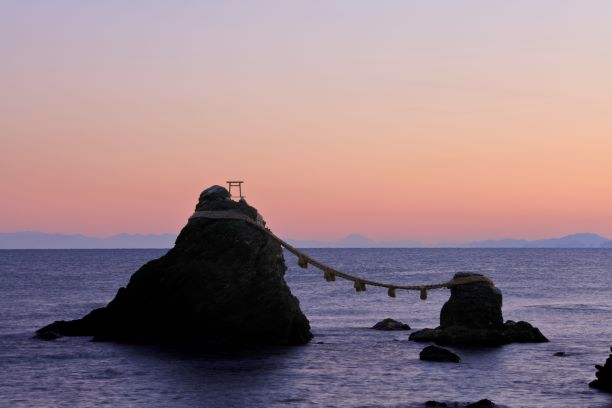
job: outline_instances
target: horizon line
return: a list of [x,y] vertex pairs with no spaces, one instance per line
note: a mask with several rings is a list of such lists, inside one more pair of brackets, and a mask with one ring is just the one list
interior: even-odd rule
[[[298,239],[286,238],[286,241],[299,248],[351,248],[356,249],[363,248],[392,249],[407,248],[440,249],[463,248],[497,248],[501,249],[522,248],[612,248],[612,240],[596,233],[582,232],[556,237],[532,240],[511,238],[471,240],[458,242],[449,241],[429,242],[408,239],[382,240],[371,239],[366,236],[354,233],[337,240]],[[120,233],[105,237],[98,237],[79,234],[50,233],[34,231],[22,231],[20,232],[0,232],[0,249],[8,250],[13,249],[165,249],[173,247],[178,234],[166,233],[145,234],[141,233]]]

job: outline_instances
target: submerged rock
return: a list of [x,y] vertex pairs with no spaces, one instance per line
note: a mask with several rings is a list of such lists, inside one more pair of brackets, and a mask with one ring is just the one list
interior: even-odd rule
[[202,192],[194,214],[180,233],[173,248],[160,258],[147,263],[133,274],[127,286],[119,289],[114,299],[105,307],[94,310],[81,319],[70,321],[58,321],[38,330],[37,336],[50,338],[53,334],[68,336],[94,336],[95,340],[174,343],[191,342],[198,344],[235,345],[273,344],[280,345],[304,344],[312,338],[308,321],[300,309],[298,300],[291,293],[284,279],[286,269],[281,246],[258,226],[240,219],[225,219],[224,215],[231,214],[264,225],[256,209],[248,205],[245,200],[231,201],[228,190],[219,186],[214,186]]
[[63,337],[62,335],[52,330],[46,330],[48,331],[43,331],[37,332],[34,336],[34,338],[47,341],[51,341]]
[[491,401],[487,399],[483,399],[476,402],[466,405],[466,407],[464,408],[492,408],[496,407],[496,404],[495,404]]
[[411,329],[409,325],[393,319],[387,318],[375,324],[371,329],[387,331],[402,330],[409,330]]
[[494,408],[498,406],[491,401],[487,399],[483,399],[473,403],[447,402],[449,403],[432,400],[425,402],[424,406],[429,408],[430,407],[434,408],[437,407],[443,408],[444,407],[453,407],[457,408],[461,407],[466,408]]
[[[440,326],[435,329],[424,329],[410,334],[410,340],[421,342],[433,342],[443,345],[499,345],[511,343],[542,342],[548,341],[541,332],[530,324],[522,321],[516,322],[510,320],[504,323],[502,312],[502,295],[500,290],[485,280],[476,282],[458,285],[451,288],[451,296],[442,308],[440,315]],[[483,275],[471,273],[456,273],[454,278],[463,278]]]
[[443,362],[448,362],[459,363],[461,359],[458,355],[446,349],[439,347],[431,345],[426,347],[420,352],[419,356],[420,360],[426,361]]
[[[597,370],[596,375],[596,380],[593,381],[588,385],[592,388],[598,389],[602,391],[612,392],[612,355],[611,353],[603,366],[597,365],[595,366]],[[612,353],[612,346],[610,350]]]

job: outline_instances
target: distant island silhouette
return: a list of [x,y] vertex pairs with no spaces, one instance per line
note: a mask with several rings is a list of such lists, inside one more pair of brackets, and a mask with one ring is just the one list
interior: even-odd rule
[[12,233],[0,233],[0,249],[122,249],[155,248],[172,248],[176,239],[176,234],[129,234],[125,233],[113,235],[108,237],[94,237],[77,234],[58,234],[38,232],[16,232]]
[[[474,241],[461,243],[451,242],[444,242],[436,244],[426,244],[413,240],[373,240],[356,232],[336,241],[286,239],[290,244],[302,248],[612,248],[612,240],[593,233],[579,233],[556,238],[537,240],[511,239]],[[11,233],[0,233],[0,249],[137,249],[170,248],[174,246],[176,234],[129,234],[125,233],[113,235],[108,237],[94,237],[77,234],[57,234],[38,232],[13,232]]]
[[301,240],[287,240],[295,246],[305,248],[612,248],[612,240],[593,233],[578,233],[557,238],[537,240],[511,239],[474,241],[468,242],[445,242],[434,244],[424,244],[417,241],[409,240],[378,241],[370,239],[360,234],[351,234],[341,240],[335,241]]

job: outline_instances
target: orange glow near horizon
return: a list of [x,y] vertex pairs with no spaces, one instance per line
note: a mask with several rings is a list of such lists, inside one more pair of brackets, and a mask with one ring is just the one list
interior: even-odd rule
[[245,180],[245,194],[278,235],[298,239],[338,239],[354,231],[376,239],[412,239],[427,242],[512,238],[537,239],[579,232],[594,232],[612,238],[612,57],[610,49],[612,5],[604,1],[578,5],[555,2],[553,14],[547,2],[525,5],[479,1],[463,7],[391,2],[385,7],[360,2],[263,2],[259,5],[218,3],[130,8],[120,3],[50,5],[9,1],[1,21],[0,110],[0,232],[30,230],[103,236],[121,232],[144,233],[178,232],[192,211],[201,189],[236,178]]

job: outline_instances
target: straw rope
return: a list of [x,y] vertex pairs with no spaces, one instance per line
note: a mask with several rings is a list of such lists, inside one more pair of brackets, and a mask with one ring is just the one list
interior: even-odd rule
[[231,210],[221,210],[217,211],[196,211],[188,220],[200,218],[220,220],[219,219],[239,220],[244,221],[256,227],[265,233],[277,242],[288,251],[298,257],[298,265],[303,268],[307,268],[309,264],[324,272],[324,276],[327,281],[335,281],[336,276],[354,283],[355,290],[359,292],[366,290],[366,285],[387,288],[389,297],[395,297],[396,290],[419,291],[421,299],[425,300],[427,297],[427,291],[434,289],[451,288],[460,285],[479,282],[483,282],[493,286],[495,285],[490,279],[484,276],[470,276],[455,278],[443,283],[435,284],[413,285],[399,285],[375,281],[363,278],[343,272],[328,266],[307,255],[272,233],[270,229],[265,227],[264,221],[256,221],[244,214]]

